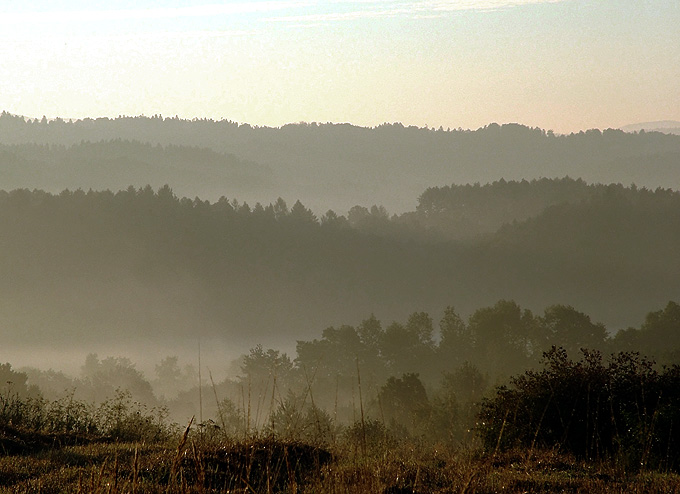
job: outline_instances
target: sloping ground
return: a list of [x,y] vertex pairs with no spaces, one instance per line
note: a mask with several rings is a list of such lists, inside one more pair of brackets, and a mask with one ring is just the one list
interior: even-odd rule
[[195,438],[180,450],[172,446],[124,443],[77,446],[46,450],[34,456],[6,455],[0,457],[0,491],[19,493],[208,493],[230,492],[247,493],[329,493],[333,492],[398,494],[405,493],[520,493],[585,492],[597,494],[677,492],[680,487],[680,478],[676,473],[628,472],[613,464],[577,462],[572,458],[545,451],[525,451],[493,455],[467,451],[451,452],[409,444],[363,456],[358,445],[346,444],[333,458],[328,451],[307,445],[268,440],[203,444]]
[[0,488],[13,487],[12,492],[110,492],[283,492],[298,489],[321,478],[321,470],[332,461],[332,455],[327,450],[306,444],[265,439],[239,443],[226,442],[205,444],[198,438],[177,447],[162,444],[104,443],[74,446],[48,446],[41,439],[16,436],[13,444],[23,444],[14,451],[0,456]]
[[[0,144],[38,143],[71,146],[86,141],[134,140],[147,143],[195,148],[196,158],[185,158],[186,172],[195,167],[201,171],[200,176],[172,174],[173,180],[154,176],[153,185],[167,183],[180,194],[215,199],[222,194],[248,201],[274,201],[279,195],[292,201],[299,199],[319,215],[329,209],[345,212],[355,205],[383,204],[390,212],[402,212],[413,209],[417,195],[428,187],[452,183],[483,183],[501,179],[525,179],[569,176],[602,183],[618,182],[650,187],[676,187],[680,176],[676,153],[680,152],[680,137],[652,132],[632,134],[610,129],[602,131],[595,129],[564,136],[516,124],[491,124],[474,131],[438,131],[395,124],[366,128],[343,124],[295,124],[278,128],[254,127],[227,121],[196,121],[142,117],[132,118],[39,122],[3,113],[0,117]],[[244,170],[255,173],[262,165],[275,173],[265,183],[241,180],[237,173],[234,179],[225,180],[222,174],[204,174],[200,165],[207,149],[230,155],[247,165]],[[87,187],[100,188],[111,187],[113,168],[123,168],[129,176],[140,166],[135,160],[127,167],[121,162],[88,169]],[[12,179],[29,188],[47,186],[36,182],[32,166],[14,167]],[[84,181],[76,174],[67,177],[61,173],[51,177],[62,179],[51,186],[75,188]],[[654,169],[664,172],[660,177],[650,172],[648,163],[652,157]],[[161,167],[147,173],[162,172]]]
[[87,436],[82,434],[66,433],[43,433],[32,431],[27,431],[7,425],[0,424],[0,453],[7,455],[26,455],[35,454],[47,450],[51,450],[69,446],[84,445],[108,441],[104,438]]

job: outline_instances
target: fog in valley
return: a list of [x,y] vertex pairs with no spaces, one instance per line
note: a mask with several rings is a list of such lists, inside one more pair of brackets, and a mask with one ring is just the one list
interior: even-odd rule
[[[27,119],[4,112],[0,118],[2,180],[6,188],[38,188],[55,193],[75,188],[118,191],[132,185],[139,188],[150,184],[155,190],[169,183],[176,195],[215,201],[224,195],[254,205],[257,201],[265,205],[282,197],[293,204],[297,199],[320,216],[330,208],[342,215],[355,205],[382,205],[393,215],[416,209],[418,198],[427,188],[453,184],[483,184],[499,180],[527,180],[568,176],[592,183],[619,183],[651,188],[676,186],[680,181],[677,163],[680,150],[676,136],[658,132],[644,133],[645,124],[633,128],[633,134],[616,129],[590,129],[566,135],[555,135],[552,131],[515,124],[500,125],[491,123],[475,130],[422,128],[394,123],[368,128],[347,124],[298,123],[272,129],[224,120],[147,117],[89,118],[72,121],[60,119]],[[672,126],[661,130],[672,133]]]
[[358,378],[362,379],[368,414],[390,414],[408,428],[400,392],[420,389],[436,402],[455,392],[461,411],[506,377],[537,365],[543,352],[557,344],[577,357],[582,347],[605,351],[643,350],[660,362],[677,364],[680,347],[677,332],[680,268],[680,136],[653,131],[592,130],[564,135],[514,124],[490,124],[477,130],[447,130],[385,125],[373,128],[326,124],[295,124],[279,128],[255,127],[223,121],[146,117],[68,121],[26,118],[4,112],[0,118],[0,264],[0,330],[8,391],[100,403],[127,389],[132,400],[167,409],[178,423],[196,415],[239,429],[263,426],[291,399],[302,410],[312,402],[350,424],[356,417]]
[[455,0],[413,2],[385,0],[206,2],[168,0],[104,2],[34,0],[0,4],[0,491],[36,493],[402,492],[680,492],[680,124],[680,10],[677,0]]

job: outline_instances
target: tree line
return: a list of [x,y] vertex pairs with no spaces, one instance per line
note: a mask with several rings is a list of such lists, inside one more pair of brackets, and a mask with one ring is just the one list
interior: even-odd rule
[[[168,186],[155,190],[149,186],[118,191],[64,191],[58,195],[23,189],[0,193],[0,264],[5,274],[0,283],[4,338],[9,342],[113,340],[136,335],[139,326],[156,338],[189,336],[197,325],[206,334],[221,335],[249,346],[266,338],[275,343],[310,337],[320,325],[361,320],[365,315],[404,318],[417,309],[440,317],[442,309],[452,302],[466,318],[479,307],[510,298],[533,310],[560,302],[585,311],[615,331],[639,324],[647,307],[678,299],[680,194],[666,189],[651,190],[613,185],[589,190],[587,200],[555,204],[532,218],[505,225],[493,234],[458,242],[401,216],[389,216],[383,208],[356,206],[345,215],[329,211],[320,217],[298,200],[290,207],[282,198],[268,204],[249,204],[224,197],[214,202],[177,197]],[[584,187],[577,182],[565,179],[551,183],[551,187]]]
[[[85,149],[120,147],[114,152],[143,169],[161,160],[137,160],[137,154],[129,152],[130,145],[113,146],[110,141],[138,141],[145,144],[196,148],[179,168],[157,167],[154,180],[141,182],[141,173],[92,153],[91,168],[81,162],[80,173],[46,186],[31,179],[31,173],[38,169],[40,178],[45,168],[31,158],[21,168],[12,168],[23,177],[22,187],[102,188],[132,184],[140,188],[149,183],[159,188],[160,175],[174,174],[168,181],[179,194],[217,200],[216,184],[242,200],[265,202],[274,194],[299,199],[318,212],[337,207],[346,210],[357,204],[380,204],[397,213],[412,210],[415,198],[426,188],[443,184],[488,183],[503,177],[507,180],[536,179],[543,177],[580,177],[589,182],[635,184],[652,188],[676,186],[679,177],[680,137],[653,132],[629,133],[614,129],[594,129],[566,135],[515,124],[491,124],[475,130],[417,128],[395,123],[366,128],[343,124],[300,123],[276,128],[258,127],[225,120],[163,118],[159,116],[86,119],[72,121],[24,118],[4,112],[0,117],[0,144],[53,144],[76,147],[75,161],[82,156],[81,142],[90,143]],[[253,177],[268,179],[249,183],[238,173],[228,173],[235,158],[248,166]],[[211,166],[215,161],[205,149],[224,155],[224,173]],[[200,177],[186,177],[192,167],[201,169]],[[273,173],[263,177],[258,173],[261,166]],[[112,185],[115,176],[121,180]]]
[[[558,385],[583,386],[578,373],[606,384],[605,368],[601,356],[612,355],[619,369],[647,369],[647,375],[656,378],[658,369],[679,365],[680,304],[669,302],[664,308],[648,313],[642,326],[613,334],[582,312],[570,306],[554,305],[537,315],[509,300],[502,300],[491,306],[477,309],[466,320],[449,306],[438,324],[425,312],[413,312],[406,320],[384,323],[372,315],[355,326],[326,327],[317,339],[298,340],[294,355],[258,344],[238,360],[237,374],[219,382],[203,378],[204,406],[199,410],[198,372],[192,364],[181,367],[178,358],[170,355],[156,365],[154,378],[145,377],[129,359],[88,355],[76,379],[54,370],[14,369],[8,364],[0,366],[0,375],[8,387],[3,394],[54,400],[74,399],[93,404],[103,403],[125,390],[131,400],[159,409],[165,407],[178,422],[199,414],[236,436],[263,429],[295,439],[300,434],[310,440],[328,439],[340,430],[359,422],[360,413],[375,433],[448,440],[452,445],[472,440],[479,431],[490,445],[499,433],[499,417],[522,400],[547,399],[545,389],[539,393],[536,386],[551,386],[547,379],[572,379]],[[538,417],[514,419],[513,427],[524,427],[503,438],[506,444],[538,427]],[[553,390],[555,404],[576,399],[567,390]],[[478,420],[479,411],[486,415],[489,428],[480,430]],[[499,391],[494,388],[510,381],[518,391]],[[554,371],[540,371],[545,363]],[[524,406],[545,406],[527,402]],[[642,361],[634,352],[642,352]]]

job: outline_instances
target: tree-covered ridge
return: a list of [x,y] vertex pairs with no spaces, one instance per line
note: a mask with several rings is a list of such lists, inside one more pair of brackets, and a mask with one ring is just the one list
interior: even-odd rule
[[225,336],[248,346],[268,336],[280,343],[309,336],[320,326],[339,321],[357,321],[370,312],[379,317],[405,317],[415,309],[436,315],[453,302],[463,315],[500,299],[513,299],[532,310],[558,303],[579,307],[614,330],[638,324],[648,307],[678,299],[680,232],[677,228],[680,194],[670,191],[609,186],[597,189],[588,200],[552,206],[532,219],[503,227],[497,234],[461,244],[428,234],[425,226],[387,215],[383,208],[355,208],[346,216],[329,211],[319,218],[299,201],[290,208],[282,198],[270,204],[248,204],[224,198],[213,202],[177,197],[170,188],[130,188],[118,192],[66,191],[58,195],[24,189],[0,193],[1,330],[6,341],[26,341],[113,338],[123,335],[134,336],[143,327],[146,335],[160,338],[194,334],[195,327],[205,334]]
[[614,354],[605,359],[598,351],[583,350],[581,359],[570,359],[564,350],[554,347],[544,355],[544,369],[540,372],[531,370],[512,378],[509,386],[499,386],[493,396],[483,401],[480,413],[478,430],[487,451],[496,453],[510,448],[536,450],[552,449],[568,453],[584,460],[609,460],[626,469],[657,469],[667,471],[677,470],[680,457],[678,442],[680,435],[676,427],[680,410],[680,367],[676,364],[660,368],[652,361],[635,352]]
[[566,203],[579,203],[603,191],[608,186],[600,184],[587,184],[584,180],[565,177],[559,180],[546,178],[530,180],[512,181],[500,180],[482,185],[478,183],[461,185],[455,184],[439,187],[429,187],[419,198],[416,212],[404,214],[405,219],[416,222],[429,230],[438,232],[452,239],[464,239],[494,232],[504,225],[537,216],[550,206]]
[[151,185],[156,189],[170,182],[191,197],[199,195],[218,198],[227,184],[232,193],[250,195],[255,188],[264,196],[271,195],[274,178],[272,170],[265,166],[243,160],[233,155],[220,153],[207,148],[180,146],[169,144],[163,146],[117,139],[112,141],[80,142],[72,145],[54,144],[28,144],[0,145],[0,182],[5,190],[17,188],[42,189],[52,191],[60,191],[66,189],[102,189],[121,190],[132,184],[139,186]]
[[[371,129],[344,124],[294,124],[277,128],[257,127],[228,121],[194,120],[154,117],[130,117],[87,119],[75,121],[26,119],[4,113],[0,118],[0,144],[31,143],[73,145],[83,141],[135,140],[156,144],[207,148],[219,153],[232,154],[242,160],[267,166],[276,174],[276,194],[300,199],[316,211],[332,208],[346,210],[356,204],[382,204],[392,211],[402,212],[415,208],[414,198],[428,187],[453,183],[488,183],[502,178],[506,180],[537,179],[544,177],[579,177],[589,182],[635,184],[650,187],[676,187],[680,179],[680,137],[652,132],[632,134],[610,129],[603,131],[595,129],[569,135],[557,135],[545,130],[514,124],[492,124],[476,130],[452,130],[406,127],[400,124],[386,124]],[[242,199],[265,201],[255,190],[232,192],[227,181],[220,181],[230,197],[236,194]],[[214,192],[205,181],[206,190],[197,192],[171,184],[178,194],[205,197]],[[98,189],[107,187],[103,182],[92,187]]]
[[[674,271],[679,264],[672,252],[676,251],[680,241],[680,193],[667,189],[653,190],[619,186],[602,187],[586,201],[559,204],[546,209],[543,213],[522,223],[504,226],[497,234],[498,241],[518,245],[534,244],[537,250],[549,250],[559,257],[579,255],[592,259],[606,251],[611,265],[628,263],[638,255],[650,255],[650,263],[660,262],[667,269]],[[575,246],[580,247],[575,253]]]
[[[177,357],[165,357],[155,368],[156,379],[146,378],[129,359],[88,355],[78,377],[70,378],[60,372],[33,369],[13,370],[9,364],[0,367],[0,377],[11,383],[11,392],[22,397],[44,397],[51,400],[75,399],[98,405],[120,393],[117,388],[125,389],[132,400],[156,407],[167,406],[174,417],[182,421],[200,413],[221,425],[226,433],[236,436],[252,431],[266,431],[282,438],[326,442],[344,428],[357,423],[359,407],[367,423],[384,428],[376,430],[386,438],[388,433],[454,445],[473,439],[473,428],[494,448],[505,413],[527,413],[531,417],[509,421],[508,427],[522,428],[522,441],[529,443],[536,433],[540,412],[549,404],[558,411],[572,404],[587,416],[588,403],[580,396],[592,392],[596,397],[610,391],[600,355],[619,355],[609,360],[634,373],[644,368],[649,376],[668,365],[678,365],[679,342],[667,336],[680,331],[680,305],[670,301],[663,309],[648,313],[645,324],[613,335],[586,314],[568,305],[554,305],[535,313],[509,300],[501,300],[490,306],[477,309],[466,319],[449,305],[438,322],[425,312],[413,312],[403,320],[388,322],[371,315],[356,325],[329,326],[313,339],[298,341],[293,355],[258,344],[239,359],[237,373],[217,383],[210,378],[212,396],[199,411],[196,368],[191,366],[180,367]],[[518,397],[501,389],[494,409],[486,408],[488,428],[480,428],[476,416],[483,398],[492,396],[493,385],[508,382],[508,378],[528,370],[527,377],[513,378],[511,382],[540,403],[521,405],[539,407],[533,410],[513,409]],[[632,337],[658,361],[624,355]],[[547,430],[540,430],[542,446],[547,447],[566,431],[547,424]],[[561,369],[537,373],[543,360]],[[592,410],[609,410],[609,402],[591,403]],[[651,406],[662,397],[652,394],[642,398]],[[502,444],[512,444],[514,433],[508,430]],[[608,420],[605,414],[597,425],[592,419],[589,426],[600,426]],[[550,390],[551,379],[556,380],[555,385],[569,388]],[[595,448],[577,453],[598,456]],[[566,449],[581,447],[564,443]]]

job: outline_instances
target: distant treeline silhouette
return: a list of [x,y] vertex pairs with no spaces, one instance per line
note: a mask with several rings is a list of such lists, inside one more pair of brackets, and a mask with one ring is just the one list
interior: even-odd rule
[[[214,419],[235,436],[250,430],[269,430],[284,438],[327,441],[343,427],[358,422],[358,408],[387,440],[387,426],[392,434],[456,443],[473,439],[473,430],[480,432],[486,447],[493,450],[496,446],[549,447],[559,444],[566,450],[590,457],[607,456],[620,446],[613,443],[624,439],[632,444],[654,438],[655,407],[663,404],[665,410],[678,400],[668,387],[676,386],[680,357],[680,304],[669,301],[663,309],[648,313],[642,326],[612,335],[602,325],[571,306],[553,305],[536,314],[507,299],[476,310],[465,320],[449,305],[438,322],[425,312],[414,312],[402,321],[384,322],[371,315],[356,325],[343,325],[324,329],[317,338],[297,341],[295,355],[257,345],[239,359],[237,374],[217,383],[211,381],[213,399],[206,400],[205,417]],[[166,357],[156,367],[155,380],[144,377],[127,358],[103,358],[90,354],[86,358],[79,377],[70,378],[60,372],[31,369],[16,372],[8,363],[0,367],[0,378],[9,383],[8,394],[54,400],[73,398],[99,404],[126,390],[131,398],[150,406],[167,406],[176,419],[198,414],[196,368],[180,368],[177,357]],[[631,438],[621,427],[630,420],[646,430],[636,431],[649,436]],[[631,342],[638,352],[656,356],[658,364],[631,351]],[[637,405],[643,416],[635,418],[629,408]],[[493,389],[494,383],[506,383],[511,375],[510,386]],[[482,425],[476,420],[482,404]],[[610,424],[613,412],[618,424]],[[570,412],[568,420],[559,413]],[[660,438],[667,444],[667,434]]]
[[[190,336],[196,326],[205,334],[223,335],[246,344],[267,338],[280,343],[310,336],[320,327],[343,321],[357,321],[370,312],[379,317],[403,318],[416,309],[436,315],[452,302],[463,315],[501,299],[511,299],[533,310],[559,303],[580,308],[613,330],[639,325],[648,307],[680,299],[680,228],[680,193],[661,189],[654,191],[617,185],[589,187],[578,181],[566,179],[526,183],[498,182],[490,186],[446,189],[452,194],[480,195],[465,203],[473,205],[495,200],[520,218],[528,213],[523,199],[525,190],[562,187],[581,190],[584,200],[551,205],[530,219],[503,225],[495,234],[454,242],[445,226],[429,225],[433,217],[458,213],[444,204],[436,213],[425,211],[390,217],[382,207],[353,207],[347,216],[329,211],[319,218],[299,201],[290,208],[282,198],[270,204],[249,204],[223,198],[214,202],[177,197],[170,188],[130,188],[117,192],[65,191],[58,195],[24,189],[0,193],[0,285],[3,337],[7,342],[117,339],[122,335],[135,336],[143,327],[145,337]],[[498,222],[497,212],[478,209],[476,216],[479,224]],[[520,190],[515,202],[506,189]],[[488,199],[494,190],[499,190],[498,199]]]
[[[50,175],[60,180],[44,184],[45,166],[54,172],[62,166],[43,154],[34,157],[30,148],[11,152],[26,160],[19,166],[0,164],[0,171],[7,165],[13,172],[6,187],[49,188],[53,193],[65,188],[121,188],[130,184],[141,187],[149,183],[156,188],[168,182],[180,195],[199,196],[213,201],[223,194],[252,202],[266,202],[276,195],[298,198],[318,213],[331,208],[345,211],[356,204],[379,204],[399,213],[413,209],[415,198],[428,187],[445,184],[486,183],[501,179],[514,180],[569,176],[582,178],[589,182],[635,184],[648,187],[676,187],[680,180],[680,136],[651,132],[631,133],[610,129],[602,131],[594,129],[568,135],[557,135],[550,131],[513,124],[491,124],[476,130],[451,130],[410,127],[397,123],[365,128],[344,124],[292,124],[277,128],[259,127],[223,120],[163,118],[159,116],[86,119],[73,121],[22,118],[5,112],[0,117],[0,144],[9,145],[33,143],[77,146],[77,150],[64,152],[78,172]],[[117,139],[162,145],[205,148],[227,156],[221,160],[198,149],[191,158],[184,153],[183,163],[170,159],[160,151],[153,157]],[[119,156],[130,163],[128,167],[110,161],[107,152]],[[151,166],[156,172],[149,178],[145,175]],[[198,168],[198,177],[187,176]]]

